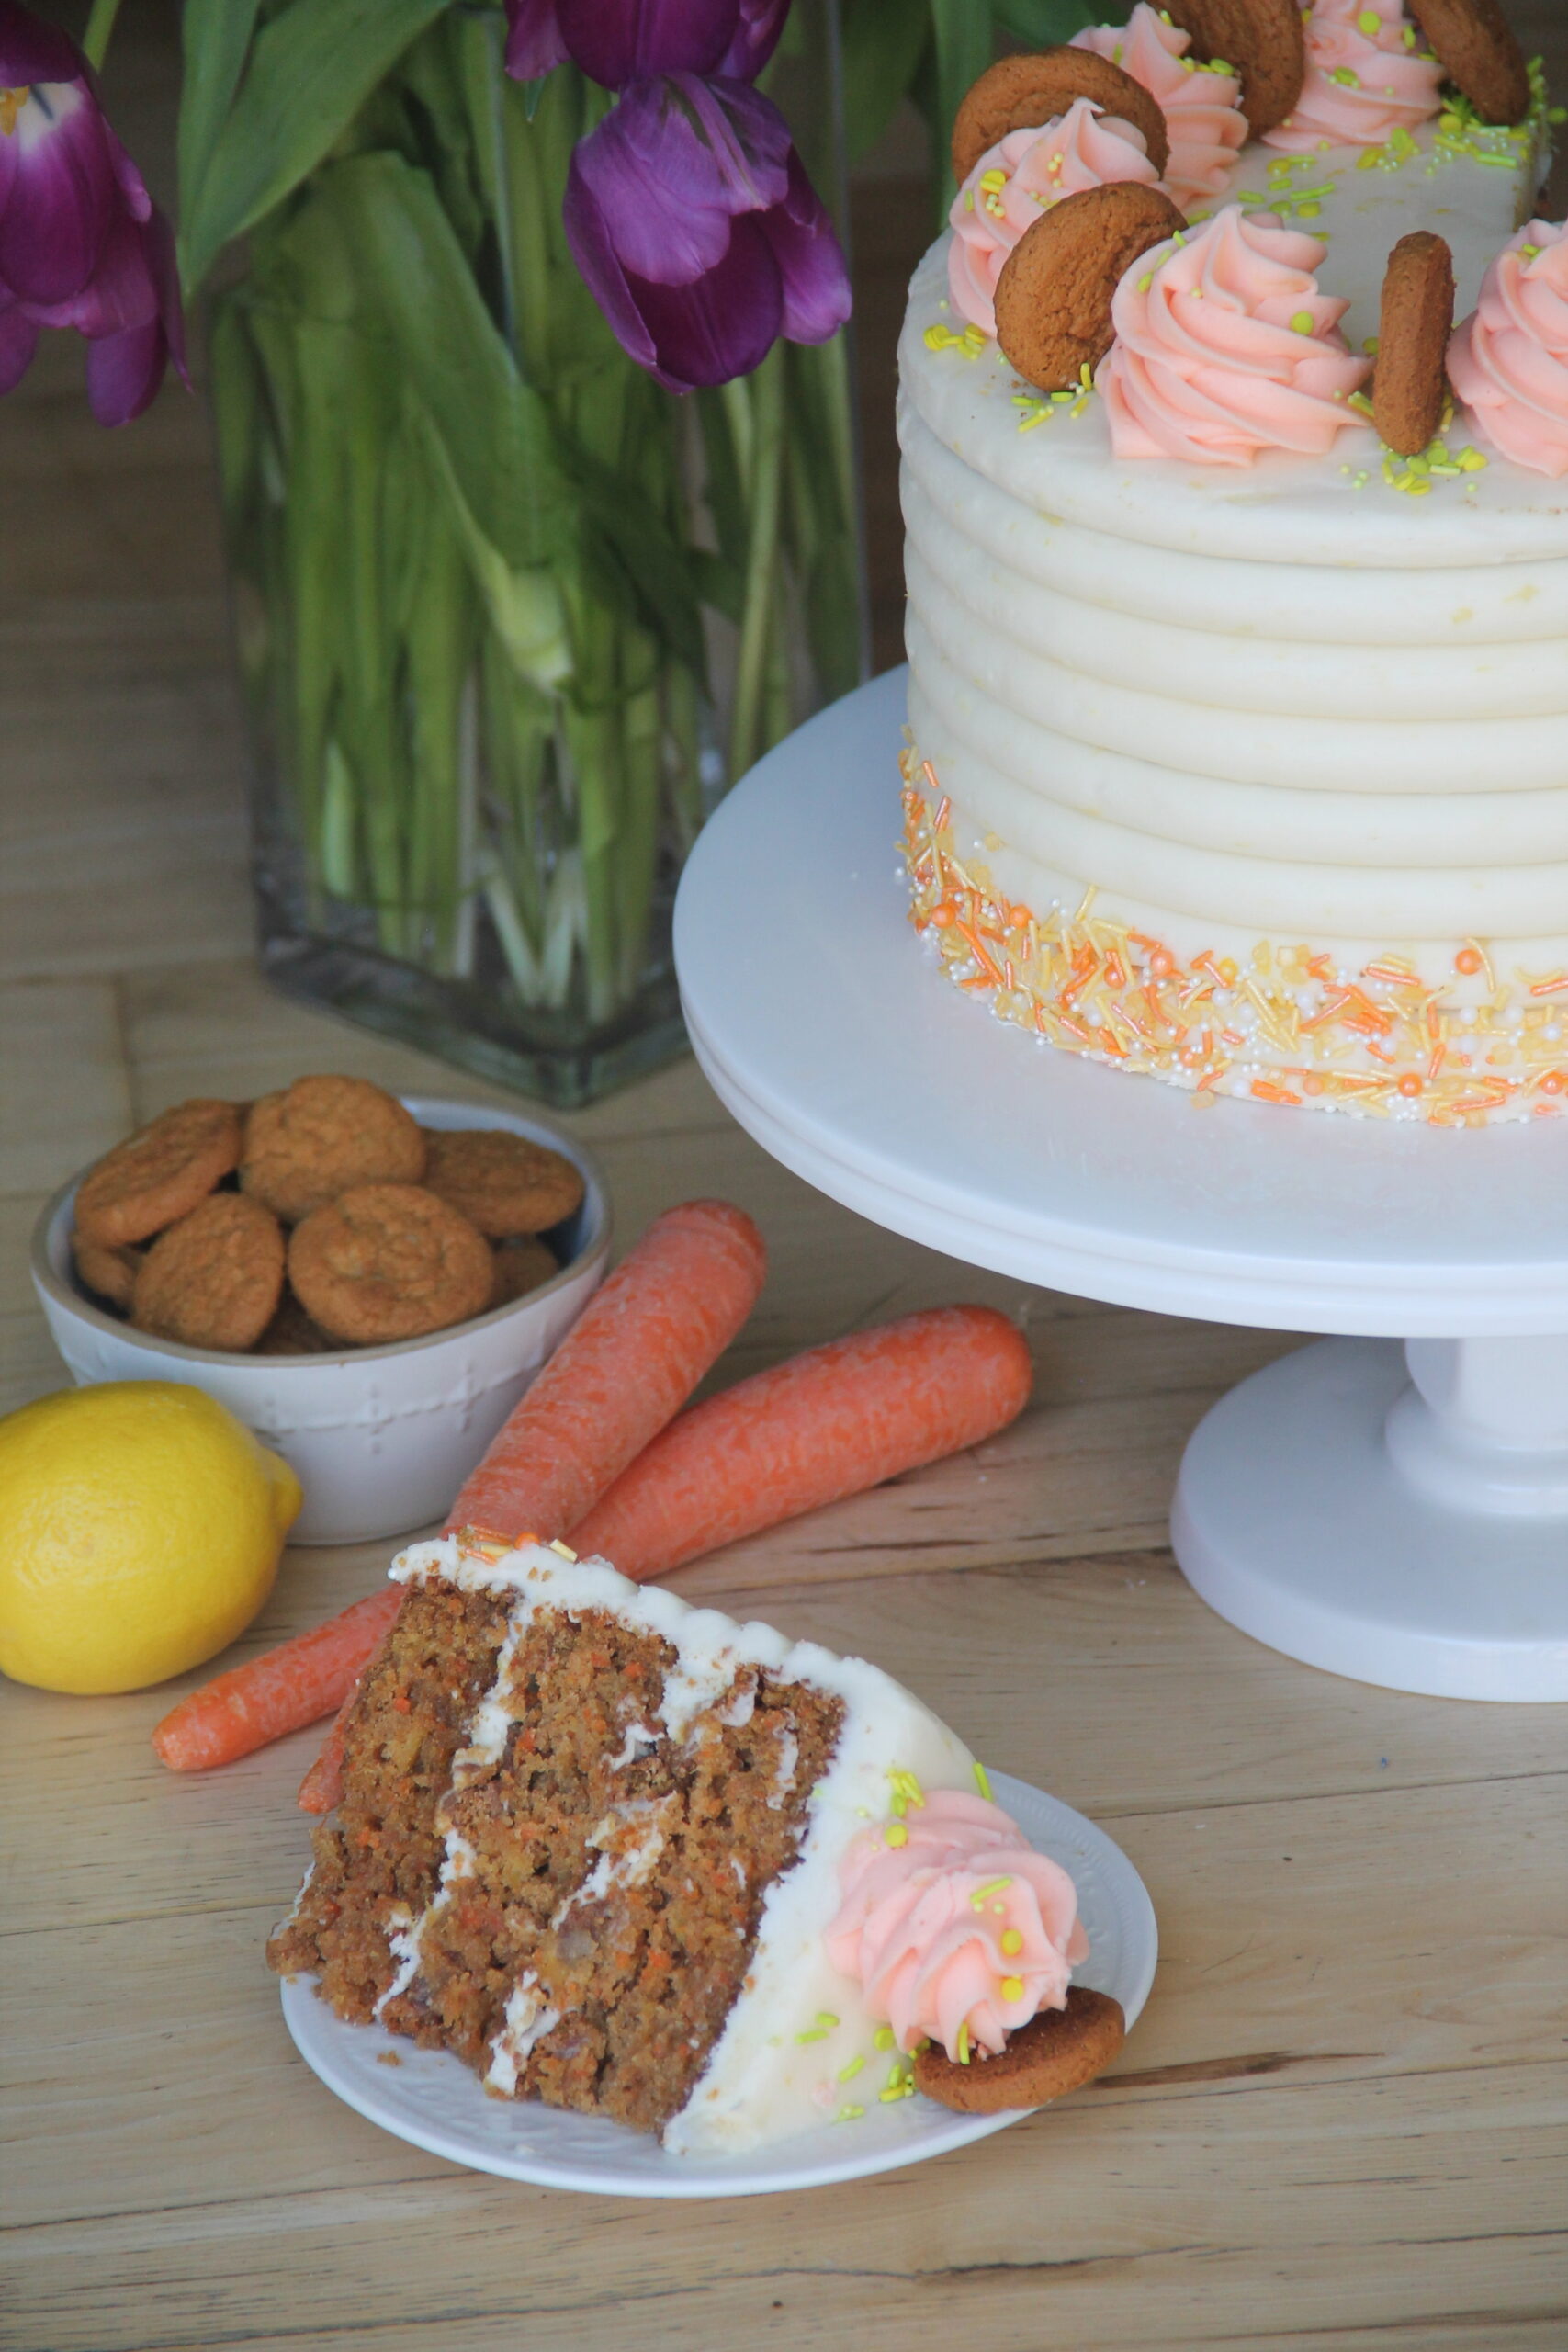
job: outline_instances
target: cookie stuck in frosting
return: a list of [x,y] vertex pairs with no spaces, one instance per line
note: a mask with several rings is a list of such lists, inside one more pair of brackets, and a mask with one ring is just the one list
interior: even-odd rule
[[1004,355],[1021,378],[1041,390],[1055,391],[1087,382],[1113,339],[1112,298],[1128,267],[1150,248],[1181,232],[1184,218],[1158,187],[1122,182],[1085,190],[1043,213],[1010,254],[998,277],[994,300],[998,339]]
[[1311,153],[1323,145],[1380,147],[1396,131],[1409,132],[1438,112],[1442,68],[1432,56],[1417,50],[1414,29],[1399,0],[1316,0],[1305,23],[1305,72],[1301,95],[1286,118],[1263,134],[1265,144],[1287,152]]
[[1255,136],[1263,134],[1289,115],[1302,92],[1305,65],[1303,14],[1295,0],[1167,0],[1162,14],[1192,38],[1192,53],[1201,63],[1222,62],[1236,71],[1242,85],[1241,106]]
[[1386,447],[1406,457],[1425,451],[1439,430],[1447,392],[1445,356],[1453,322],[1454,281],[1451,252],[1444,239],[1431,232],[1418,230],[1402,238],[1393,249],[1383,281],[1377,354],[1371,393],[1374,424]]
[[1512,124],[1522,120],[1531,103],[1529,71],[1517,37],[1497,0],[1411,0],[1411,12],[1445,74],[1489,124]]
[[1136,125],[1158,176],[1168,162],[1168,137],[1164,111],[1144,86],[1109,60],[1066,45],[1035,53],[1003,57],[978,76],[960,105],[952,133],[951,156],[954,177],[962,186],[982,155],[1012,130],[1036,128],[1066,113],[1076,98],[1089,98],[1104,112]]
[[1189,57],[1191,35],[1170,22],[1145,0],[1139,0],[1125,24],[1091,26],[1075,35],[1068,45],[1110,60],[1148,90],[1166,116],[1170,150],[1162,182],[1175,203],[1183,209],[1223,192],[1230,167],[1249,134],[1242,107],[1240,75],[1222,65],[1200,64]]

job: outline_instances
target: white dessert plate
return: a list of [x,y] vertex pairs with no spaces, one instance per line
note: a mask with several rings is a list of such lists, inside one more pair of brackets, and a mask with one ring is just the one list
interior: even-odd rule
[[[285,2021],[301,2055],[325,2086],[365,2119],[423,2149],[470,2168],[540,2186],[613,2195],[669,2199],[731,2197],[834,2185],[941,2155],[1022,2120],[1031,2109],[979,2118],[956,2114],[917,2095],[737,2158],[700,2163],[671,2156],[652,2139],[609,2121],[489,2097],[473,2073],[448,2052],[424,2051],[374,2026],[345,2025],[315,1996],[312,1978],[299,1977],[281,1986]],[[1130,2031],[1145,2004],[1157,1963],[1156,1922],[1148,1894],[1132,1863],[1103,1830],[1059,1800],[994,1770],[993,1794],[1035,1845],[1070,1871],[1092,1951],[1080,1981],[1120,2000]]]

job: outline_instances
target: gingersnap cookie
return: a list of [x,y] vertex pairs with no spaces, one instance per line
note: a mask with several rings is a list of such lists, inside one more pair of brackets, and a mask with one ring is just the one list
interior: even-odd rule
[[547,1243],[533,1235],[492,1243],[492,1287],[489,1305],[492,1308],[516,1301],[553,1279],[561,1269]]
[[343,1076],[310,1076],[298,1080],[287,1090],[261,1097],[252,1107],[245,1124],[239,1174],[243,1190],[261,1201],[287,1223],[297,1223],[350,1187],[370,1183],[419,1183],[424,1172],[425,1143],[418,1125],[399,1102],[369,1081]]
[[258,1356],[294,1357],[339,1351],[343,1343],[333,1340],[310,1319],[287,1281],[276,1313],[255,1345],[254,1351]]
[[71,1238],[72,1257],[78,1279],[96,1295],[120,1310],[129,1310],[135,1277],[142,1261],[143,1251],[130,1246],[116,1248],[89,1240],[79,1231],[73,1231]]
[[562,1155],[506,1130],[474,1129],[456,1131],[423,1131],[426,1148],[425,1187],[456,1207],[490,1238],[504,1238],[542,1232],[573,1213],[582,1201],[585,1183],[576,1167]]
[[131,1295],[130,1321],[141,1331],[196,1347],[235,1352],[251,1349],[271,1322],[282,1292],[286,1245],[277,1221],[262,1204],[238,1193],[225,1193],[209,1195],[155,1240],[137,1272]]
[[962,101],[953,128],[951,153],[955,177],[961,186],[985,153],[1013,130],[1040,128],[1066,112],[1077,98],[1088,98],[1104,113],[1129,122],[1143,134],[1153,168],[1163,175],[1169,158],[1168,134],[1164,113],[1149,92],[1117,65],[1091,52],[1063,46],[1039,52],[1001,58],[979,76]]
[[1523,119],[1529,110],[1531,97],[1529,72],[1519,40],[1497,0],[1409,0],[1410,13],[1445,74],[1488,123],[1510,126]]
[[1043,2010],[1009,2038],[1003,2052],[993,2057],[976,2051],[964,2065],[955,2063],[934,2042],[916,2056],[913,2067],[917,2089],[942,2104],[961,2112],[985,2114],[1043,2105],[1085,2084],[1103,2071],[1124,2043],[1125,2029],[1122,2008],[1113,1997],[1076,1984],[1069,1987],[1065,2010]]
[[1163,191],[1134,183],[1118,183],[1068,196],[1030,225],[1002,266],[994,298],[999,347],[1021,377],[1045,391],[1077,386],[1086,366],[1091,372],[1112,342],[1111,300],[1124,272],[1141,254],[1185,227],[1184,217]]
[[1453,322],[1455,290],[1451,254],[1447,243],[1437,234],[1421,230],[1404,236],[1391,252],[1382,286],[1378,345],[1371,390],[1374,424],[1386,447],[1404,456],[1420,455],[1438,431],[1446,396],[1445,357]]
[[1298,0],[1164,0],[1163,12],[1170,23],[1191,35],[1190,55],[1202,64],[1223,64],[1234,70],[1241,82],[1240,107],[1255,137],[1286,120],[1302,95],[1306,67],[1303,22]]
[[74,1206],[75,1227],[85,1241],[118,1249],[148,1238],[191,1211],[237,1163],[241,1148],[241,1122],[231,1103],[195,1098],[164,1112],[100,1159],[79,1185]]
[[288,1268],[290,1285],[311,1319],[333,1338],[362,1344],[383,1344],[432,1333],[485,1311],[491,1301],[493,1270],[490,1245],[467,1216],[423,1187],[401,1183],[370,1183],[351,1188],[305,1218],[288,1239]]

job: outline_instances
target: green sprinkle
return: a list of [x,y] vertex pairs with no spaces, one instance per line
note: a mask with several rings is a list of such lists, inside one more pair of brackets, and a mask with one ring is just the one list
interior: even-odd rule
[[1010,1887],[1013,1882],[1011,1876],[1003,1876],[994,1880],[975,1892],[970,1898],[972,1906],[977,1910],[982,1908],[987,1899]]
[[1359,13],[1357,20],[1358,29],[1367,38],[1373,38],[1382,29],[1382,19],[1377,12],[1371,9],[1364,9]]
[[1136,283],[1135,290],[1140,294],[1146,293],[1152,285],[1154,273],[1150,271],[1144,274]]
[[901,1821],[896,1820],[889,1825],[885,1833],[885,1842],[890,1849],[900,1849],[908,1843],[908,1832],[907,1826]]
[[1312,313],[1306,311],[1301,311],[1292,315],[1289,322],[1292,330],[1297,334],[1314,334],[1315,322]]
[[1262,205],[1271,201],[1271,198],[1255,191],[1239,190],[1236,200],[1244,205]]
[[897,2085],[885,2089],[878,2094],[880,2103],[891,2103],[904,2098],[912,2085],[907,2083],[901,2078]]
[[852,2079],[863,2069],[865,2063],[864,2055],[857,2055],[838,2072],[837,2080],[840,2083],[846,2083]]
[[1470,446],[1459,453],[1457,461],[1461,469],[1466,473],[1481,470],[1487,466],[1488,460],[1483,455]]
[[815,2030],[797,2033],[795,2038],[796,2043],[802,2045],[816,2042],[828,2038],[826,2030]]
[[890,2026],[885,2025],[876,2029],[874,2038],[874,2045],[879,2051],[885,2052],[893,2048],[895,2044],[895,2035]]
[[970,2048],[967,2023],[965,2019],[960,2023],[957,2038],[957,2063],[965,2066],[970,2061]]
[[1380,338],[1375,334],[1363,338],[1362,346],[1363,353],[1370,356],[1375,356],[1379,348]]
[[992,1798],[992,1791],[987,1773],[983,1764],[976,1760],[972,1767],[978,1792],[984,1800],[989,1802]]
[[1301,202],[1296,208],[1297,217],[1303,219],[1314,219],[1320,216],[1321,205],[1315,201]]
[[1348,87],[1359,87],[1359,79],[1354,70],[1347,66],[1342,66],[1331,70],[1328,78],[1337,85]]
[[863,2105],[849,2104],[841,2108],[836,2120],[841,2122],[861,2119],[864,2114],[865,2110]]
[[895,2061],[886,2080],[887,2092],[898,2092],[913,2072],[912,2062],[900,2057]]
[[816,2016],[816,2026],[825,2030],[832,2030],[840,2025],[840,2019],[830,2012],[818,2012]]
[[1517,249],[1520,256],[1527,260],[1532,260],[1537,257],[1542,249],[1538,245],[1531,243],[1524,243]]

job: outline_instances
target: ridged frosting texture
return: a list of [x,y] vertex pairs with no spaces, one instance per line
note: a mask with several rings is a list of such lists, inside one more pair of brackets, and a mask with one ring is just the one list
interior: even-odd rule
[[1165,113],[1170,151],[1163,185],[1179,209],[1223,192],[1230,167],[1247,138],[1248,127],[1239,106],[1241,85],[1238,76],[1199,67],[1188,58],[1191,35],[1167,22],[1146,0],[1140,0],[1125,25],[1089,27],[1074,36],[1068,46],[1088,50],[1115,63],[1150,92]]
[[1438,113],[1442,71],[1431,55],[1413,45],[1414,30],[1398,0],[1314,0],[1305,27],[1306,71],[1302,94],[1289,118],[1263,135],[1264,144],[1289,152],[1308,153],[1320,144],[1370,146],[1383,144],[1395,128],[1409,130]]
[[1568,472],[1568,225],[1532,220],[1517,232],[1485,272],[1476,310],[1455,329],[1447,356],[1450,381],[1488,439],[1506,455],[1530,470],[1559,479]]
[[1007,259],[1028,228],[1062,198],[1115,182],[1159,185],[1141,130],[1081,98],[1042,128],[1011,131],[983,154],[964,183],[948,216],[954,232],[949,254],[949,289],[953,310],[969,324],[995,336],[995,288]]
[[840,1866],[844,1902],[825,1937],[833,1963],[862,1984],[868,2010],[889,2023],[898,2047],[907,2052],[925,2039],[941,2042],[954,2060],[976,2046],[994,2054],[1041,2009],[1063,2007],[1073,1967],[1089,1956],[1071,1878],[1057,1864],[1032,1849],[1014,1821],[993,1803],[964,1792],[911,1793],[903,1814],[863,1832],[852,1841]]
[[1123,275],[1111,302],[1116,340],[1098,373],[1095,388],[1105,397],[1113,453],[1118,457],[1168,457],[1210,464],[1247,465],[1267,448],[1324,456],[1338,432],[1360,421],[1346,403],[1370,373],[1370,361],[1350,355],[1337,324],[1348,304],[1319,290],[1314,273],[1327,250],[1319,239],[1281,225],[1277,217],[1230,206],[1201,225],[1141,256]]

